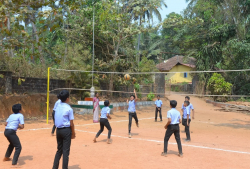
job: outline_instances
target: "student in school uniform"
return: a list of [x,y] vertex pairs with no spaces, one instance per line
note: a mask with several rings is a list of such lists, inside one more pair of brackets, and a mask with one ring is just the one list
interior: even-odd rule
[[191,141],[190,136],[190,127],[191,117],[190,106],[189,108],[190,104],[189,101],[184,101],[183,117],[183,123],[182,123],[185,127],[186,137],[185,141]]
[[129,132],[129,138],[131,138],[132,137],[131,132],[132,118],[134,118],[136,122],[137,127],[139,127],[139,124],[136,112],[136,105],[137,97],[135,89],[134,90],[134,95],[131,95],[130,98],[129,102],[127,99],[128,106],[129,118],[128,130]]
[[71,139],[75,139],[76,135],[75,133],[74,124],[73,120],[74,120],[73,110],[68,103],[69,103],[69,92],[66,90],[62,90],[59,95],[61,102],[57,107],[55,111],[55,125],[57,129],[56,135],[57,139],[57,150],[54,161],[53,168],[54,169],[58,169],[61,156],[63,155],[63,164],[62,168],[64,169],[68,169],[69,153],[70,153]]
[[55,111],[59,103],[60,105],[61,101],[58,93],[57,97],[58,99],[55,104],[53,109],[52,116],[53,121],[54,125],[53,124],[51,135],[53,136],[56,128],[55,123],[54,114],[55,116]]
[[23,129],[24,127],[24,117],[21,113],[22,107],[21,109],[21,104],[14,104],[12,108],[13,114],[10,115],[5,124],[5,130],[4,134],[10,144],[9,145],[4,158],[3,161],[9,161],[11,160],[10,157],[12,153],[14,148],[15,148],[15,151],[14,156],[12,161],[12,165],[17,165],[17,163],[22,147],[19,138],[16,134],[16,130],[19,129]]
[[108,120],[109,119],[111,119],[110,113],[109,102],[110,101],[106,100],[104,102],[104,106],[106,107],[102,108],[101,112],[100,123],[100,129],[96,135],[93,141],[94,141],[95,144],[96,142],[96,140],[103,131],[104,129],[104,125],[108,130],[108,138],[107,143],[110,144],[111,144],[110,138],[111,136],[112,129]]
[[[195,117],[194,115],[195,115],[194,107],[193,106],[190,102],[190,98],[191,97],[187,96],[185,97],[185,101],[189,101],[190,105],[189,103],[190,113],[192,110],[192,119],[196,118]],[[182,105],[182,113],[184,110],[184,102]]]
[[168,123],[163,127],[166,129],[167,129],[165,134],[164,143],[164,153],[163,151],[161,155],[163,156],[167,156],[167,154],[168,142],[172,134],[174,134],[178,147],[179,154],[177,155],[181,157],[183,156],[182,149],[182,147],[180,137],[179,123],[181,123],[181,119],[180,112],[176,110],[177,102],[178,101],[172,100],[170,102],[171,111],[170,109],[167,113]]
[[155,122],[157,122],[157,118],[158,114],[159,111],[160,121],[162,121],[162,112],[161,114],[162,110],[161,107],[162,109],[162,101],[160,99],[160,94],[159,96],[158,94],[157,99],[155,102],[156,107],[155,114]]

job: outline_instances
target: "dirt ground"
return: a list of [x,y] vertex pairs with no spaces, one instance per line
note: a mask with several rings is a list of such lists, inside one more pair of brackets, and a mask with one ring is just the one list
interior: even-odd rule
[[[167,123],[166,114],[169,109],[169,102],[163,99],[163,122],[154,122],[154,106],[143,108],[138,114],[140,127],[136,128],[134,120],[132,126],[132,138],[127,138],[128,128],[128,116],[127,112],[116,112],[110,121],[112,129],[112,144],[106,144],[107,130],[105,129],[103,133],[98,139],[98,143],[93,143],[92,141],[96,133],[99,129],[99,124],[92,124],[92,115],[79,117],[75,120],[76,130],[76,139],[72,140],[69,163],[69,169],[81,169],[85,168],[90,169],[161,169],[166,168],[189,169],[209,169],[213,168],[224,169],[250,169],[250,147],[249,143],[250,137],[250,116],[239,113],[214,111],[218,109],[198,98],[191,97],[191,102],[194,106],[195,110],[195,119],[191,121],[191,142],[184,142],[185,137],[185,133],[181,132],[182,143],[184,156],[181,158],[177,156],[178,152],[173,135],[170,139],[167,158],[160,155],[163,150],[163,141],[165,133],[164,125]],[[22,145],[22,151],[18,163],[18,168],[29,169],[51,169],[56,151],[56,137],[50,135],[52,124],[51,120],[49,125],[42,121],[26,121],[25,129],[17,132]],[[4,128],[3,123],[0,127],[0,155],[3,158],[8,145],[7,141],[3,134]],[[177,109],[181,110],[181,105],[184,100],[184,96],[172,94],[168,98],[178,100],[178,105]],[[4,162],[0,161],[0,169],[7,169],[11,168],[11,162]],[[181,131],[185,128],[181,125]]]

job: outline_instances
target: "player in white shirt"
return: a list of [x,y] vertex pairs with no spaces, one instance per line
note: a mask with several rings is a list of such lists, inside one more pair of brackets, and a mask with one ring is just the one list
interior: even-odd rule
[[13,114],[10,115],[5,124],[5,130],[4,134],[7,139],[9,142],[10,143],[5,155],[5,159],[4,157],[3,161],[8,161],[12,160],[8,157],[10,157],[12,153],[14,148],[15,148],[15,151],[14,156],[12,161],[12,165],[17,165],[17,163],[22,147],[19,138],[16,134],[16,130],[19,129],[23,129],[24,127],[24,117],[21,113],[21,104],[14,104],[12,108]]
[[104,103],[105,107],[103,107],[101,111],[100,124],[100,129],[96,135],[93,141],[94,141],[95,144],[96,142],[96,140],[103,131],[104,129],[104,125],[108,130],[108,138],[107,143],[110,144],[111,142],[110,140],[112,129],[108,120],[109,119],[111,119],[110,112],[109,103],[108,99],[107,101],[106,99]]
[[172,134],[174,134],[178,147],[179,152],[178,156],[182,157],[183,155],[182,151],[182,147],[180,137],[179,123],[181,123],[181,117],[180,112],[176,110],[177,102],[178,101],[172,100],[170,102],[171,111],[170,109],[167,113],[168,123],[163,127],[166,129],[167,129],[165,134],[164,143],[164,152],[162,152],[162,156],[167,156],[167,152],[168,142]]

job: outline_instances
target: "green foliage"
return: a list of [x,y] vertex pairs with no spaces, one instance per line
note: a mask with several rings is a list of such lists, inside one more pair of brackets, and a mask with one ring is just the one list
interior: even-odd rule
[[246,98],[242,97],[236,101],[245,102],[250,102],[250,98]]
[[180,86],[178,85],[174,85],[176,86],[171,86],[171,91],[178,92],[180,92]]
[[[228,82],[226,82],[224,78],[221,74],[215,73],[214,73],[212,77],[209,80],[207,86],[208,90],[210,91],[212,95],[225,95],[231,94],[232,86],[232,84]],[[214,100],[216,100],[218,97],[217,96],[213,96]]]
[[150,101],[152,101],[155,97],[155,96],[151,91],[147,96],[147,100]]
[[[249,19],[250,3],[244,0],[232,0],[228,1],[214,0],[210,1],[204,0],[188,0],[189,4],[187,8],[183,11],[183,15],[172,13],[167,16],[163,23],[163,28],[161,33],[164,38],[164,46],[168,53],[164,56],[168,58],[178,54],[194,57],[196,60],[196,70],[204,71],[205,70],[216,70],[220,69],[225,70],[230,70],[248,69],[250,62],[250,32],[249,25],[250,27]],[[233,85],[232,89],[234,94],[249,94],[250,92],[248,84],[250,83],[249,77],[250,72],[243,71],[241,72],[237,72],[225,73],[224,78]],[[198,73],[199,80],[207,83],[212,75],[211,73]]]
[[181,85],[188,85],[188,82],[182,82]]
[[18,85],[21,85],[22,82],[25,82],[25,79],[19,78],[18,79]]
[[180,89],[177,85],[174,89],[175,92],[179,92],[180,90]]
[[[92,86],[92,74],[90,73],[84,72],[80,72],[74,73],[72,72],[70,77],[68,77],[68,81],[69,80],[73,83],[76,88],[83,89],[90,89]],[[90,95],[91,94],[87,91],[83,91],[85,90],[79,92],[81,98],[83,101],[85,97],[89,97]],[[94,86],[99,86],[99,83],[96,77],[96,74],[93,82]]]
[[137,82],[136,84],[135,82],[134,87],[137,93],[137,96],[141,101],[142,97],[140,86]]
[[[160,71],[156,68],[156,65],[154,61],[149,59],[145,57],[142,57],[142,59],[139,63],[139,72],[156,72]],[[142,83],[146,85],[153,83],[152,77],[153,78],[152,74],[140,74],[135,76],[138,83]]]
[[137,82],[136,84],[135,82],[134,87],[136,91],[136,92],[140,92],[140,86]]

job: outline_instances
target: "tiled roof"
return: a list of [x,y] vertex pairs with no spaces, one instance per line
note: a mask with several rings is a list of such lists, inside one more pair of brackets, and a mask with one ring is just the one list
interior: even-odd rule
[[172,68],[178,64],[179,64],[193,68],[195,68],[196,67],[195,62],[196,64],[196,59],[191,57],[177,56],[179,55],[175,56],[169,59],[168,60],[156,65],[157,69],[159,69],[161,71],[168,71],[172,69]]

